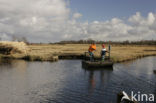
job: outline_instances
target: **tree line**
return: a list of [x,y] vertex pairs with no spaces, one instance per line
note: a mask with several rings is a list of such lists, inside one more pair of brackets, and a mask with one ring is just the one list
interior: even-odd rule
[[[66,40],[58,42],[52,43],[53,42],[49,42],[49,44],[90,44],[94,42],[94,43],[99,44],[113,44],[128,45],[156,45],[156,40],[147,40],[133,41],[126,40],[124,41],[101,41],[90,39],[86,39],[88,40]],[[45,44],[43,43],[32,43],[28,41],[26,37],[18,37],[13,35],[12,37],[12,41],[24,42],[28,44]],[[2,40],[0,37],[0,42]]]
[[128,45],[156,45],[156,40],[147,40],[133,41],[126,40],[124,41],[98,41],[90,39],[86,40],[75,40],[61,41],[56,43],[59,44],[90,44],[94,42],[97,44],[104,44],[102,43],[107,44],[113,44]]

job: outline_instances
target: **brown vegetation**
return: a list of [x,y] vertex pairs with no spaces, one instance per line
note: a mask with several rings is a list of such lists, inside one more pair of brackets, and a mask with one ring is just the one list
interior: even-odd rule
[[[84,55],[84,51],[85,52],[88,50],[89,44],[32,44],[27,46],[30,50],[29,52],[25,53],[10,53],[12,54],[11,57],[13,58],[17,58],[29,60],[33,60],[50,61],[54,61],[58,60],[59,57],[64,56],[76,56],[78,57]],[[156,46],[154,45],[148,46],[150,45],[122,45],[116,44],[118,45],[113,44],[112,46],[111,44],[111,59],[115,62],[121,62],[134,59],[141,57],[148,56],[156,55]],[[94,53],[96,58],[100,58],[100,56],[101,44],[97,44],[97,49]],[[20,49],[24,47],[25,46],[18,46],[15,48],[19,47],[19,50],[23,51],[24,50],[26,49]],[[106,45],[106,48],[108,48],[108,45]]]
[[7,55],[12,54],[18,53],[22,53],[26,54],[28,50],[27,45],[23,42],[15,42],[1,41],[0,44],[0,53],[3,54]]
[[[30,55],[38,55],[46,57],[50,55],[56,56],[65,55],[75,55],[80,56],[82,55],[88,50],[89,44],[50,44],[43,44],[41,45],[29,45],[29,49],[30,47],[31,49]],[[121,62],[134,59],[141,57],[153,55],[156,55],[156,46],[142,45],[111,45],[111,59],[115,62]],[[97,49],[94,53],[96,58],[100,58],[101,44],[97,44]],[[106,45],[106,48],[108,48],[108,45]]]

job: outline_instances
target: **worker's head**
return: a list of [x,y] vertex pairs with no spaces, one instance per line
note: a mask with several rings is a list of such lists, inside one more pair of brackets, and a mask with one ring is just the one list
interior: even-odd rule
[[105,48],[105,46],[106,45],[102,44],[102,48]]

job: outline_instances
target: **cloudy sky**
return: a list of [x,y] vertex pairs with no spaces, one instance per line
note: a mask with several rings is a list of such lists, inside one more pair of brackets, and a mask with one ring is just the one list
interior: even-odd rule
[[63,40],[73,40],[86,39],[91,38],[97,40],[112,40],[116,41],[131,40],[152,40],[150,39],[156,40],[156,0],[0,0],[0,38],[3,40],[11,40],[13,36],[20,37],[18,38],[25,37],[31,42],[55,42]]

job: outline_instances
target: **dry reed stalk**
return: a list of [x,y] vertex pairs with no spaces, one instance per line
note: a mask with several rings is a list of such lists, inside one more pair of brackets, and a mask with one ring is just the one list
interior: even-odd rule
[[26,54],[28,50],[28,49],[27,45],[23,42],[17,42],[5,41],[1,41],[0,44],[0,53],[3,54],[7,54],[8,55],[9,54],[22,53]]

